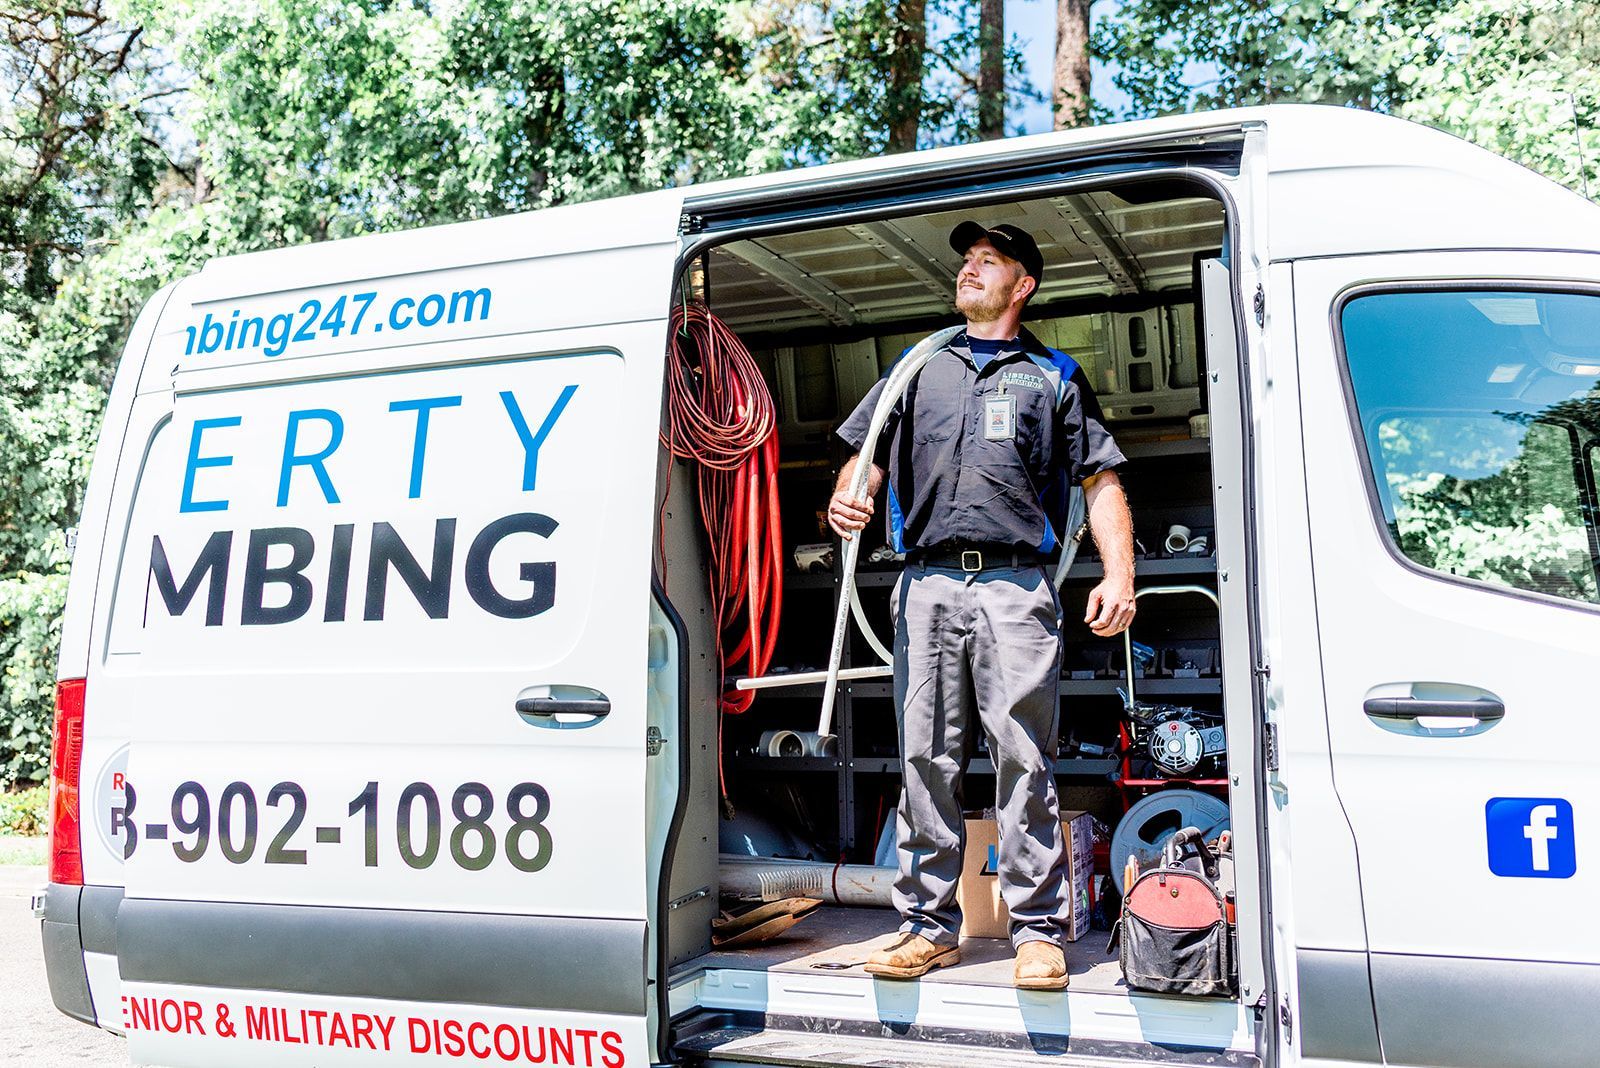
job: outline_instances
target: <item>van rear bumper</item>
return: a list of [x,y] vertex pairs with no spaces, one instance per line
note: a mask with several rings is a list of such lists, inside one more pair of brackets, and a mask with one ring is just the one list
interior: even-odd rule
[[124,894],[122,888],[114,886],[80,886],[51,883],[43,894],[42,923],[43,954],[48,984],[54,1004],[64,1014],[91,1025],[98,1024],[84,961],[84,952],[116,953],[116,915]]

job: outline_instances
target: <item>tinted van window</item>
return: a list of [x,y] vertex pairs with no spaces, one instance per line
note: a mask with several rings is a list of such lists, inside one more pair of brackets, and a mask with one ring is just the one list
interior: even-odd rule
[[1462,290],[1371,293],[1351,300],[1343,306],[1340,324],[1359,421],[1389,535],[1407,559],[1443,574],[1585,602],[1597,603],[1594,462],[1600,437],[1600,296],[1570,293]]

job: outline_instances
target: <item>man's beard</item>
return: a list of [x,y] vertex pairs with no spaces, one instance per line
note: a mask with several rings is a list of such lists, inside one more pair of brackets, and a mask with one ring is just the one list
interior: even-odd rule
[[1003,293],[993,287],[981,291],[959,288],[956,295],[956,310],[973,323],[987,323],[996,321],[1003,315],[1010,305],[1011,292]]

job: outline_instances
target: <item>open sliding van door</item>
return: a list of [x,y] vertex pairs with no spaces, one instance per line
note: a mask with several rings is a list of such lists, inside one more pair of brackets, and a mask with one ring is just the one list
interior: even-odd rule
[[[99,1022],[127,1032],[134,1061],[167,1065],[559,1064],[609,1068],[650,1064],[648,775],[646,733],[652,508],[667,302],[676,250],[677,198],[663,195],[220,262],[178,288],[151,348],[111,497],[88,670],[84,794],[104,837],[85,867],[92,883],[126,883],[114,937],[121,990],[95,990]],[[607,233],[638,243],[606,249]]]
[[1596,469],[1600,443],[1600,256],[1572,253],[1436,252],[1297,261],[1293,269],[1315,599],[1336,790],[1356,836],[1376,1014],[1384,1062],[1403,1065],[1570,1066],[1592,1063],[1600,1031],[1600,940],[1591,921],[1600,861],[1600,794],[1588,745],[1600,651]]

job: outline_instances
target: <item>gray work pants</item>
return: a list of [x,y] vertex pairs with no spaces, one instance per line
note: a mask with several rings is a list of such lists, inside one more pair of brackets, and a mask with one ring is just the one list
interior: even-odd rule
[[895,588],[890,607],[895,618],[894,689],[903,777],[897,832],[899,871],[891,897],[902,918],[901,931],[919,933],[941,945],[957,945],[961,920],[955,892],[962,867],[964,824],[959,795],[967,759],[975,746],[974,726],[981,725],[995,766],[999,836],[997,864],[1000,890],[1010,914],[1013,945],[1040,939],[1061,943],[1069,923],[1070,891],[1052,764],[1058,728],[1058,683],[1061,657],[1060,606],[1042,567],[1002,568],[972,573],[911,563]]

